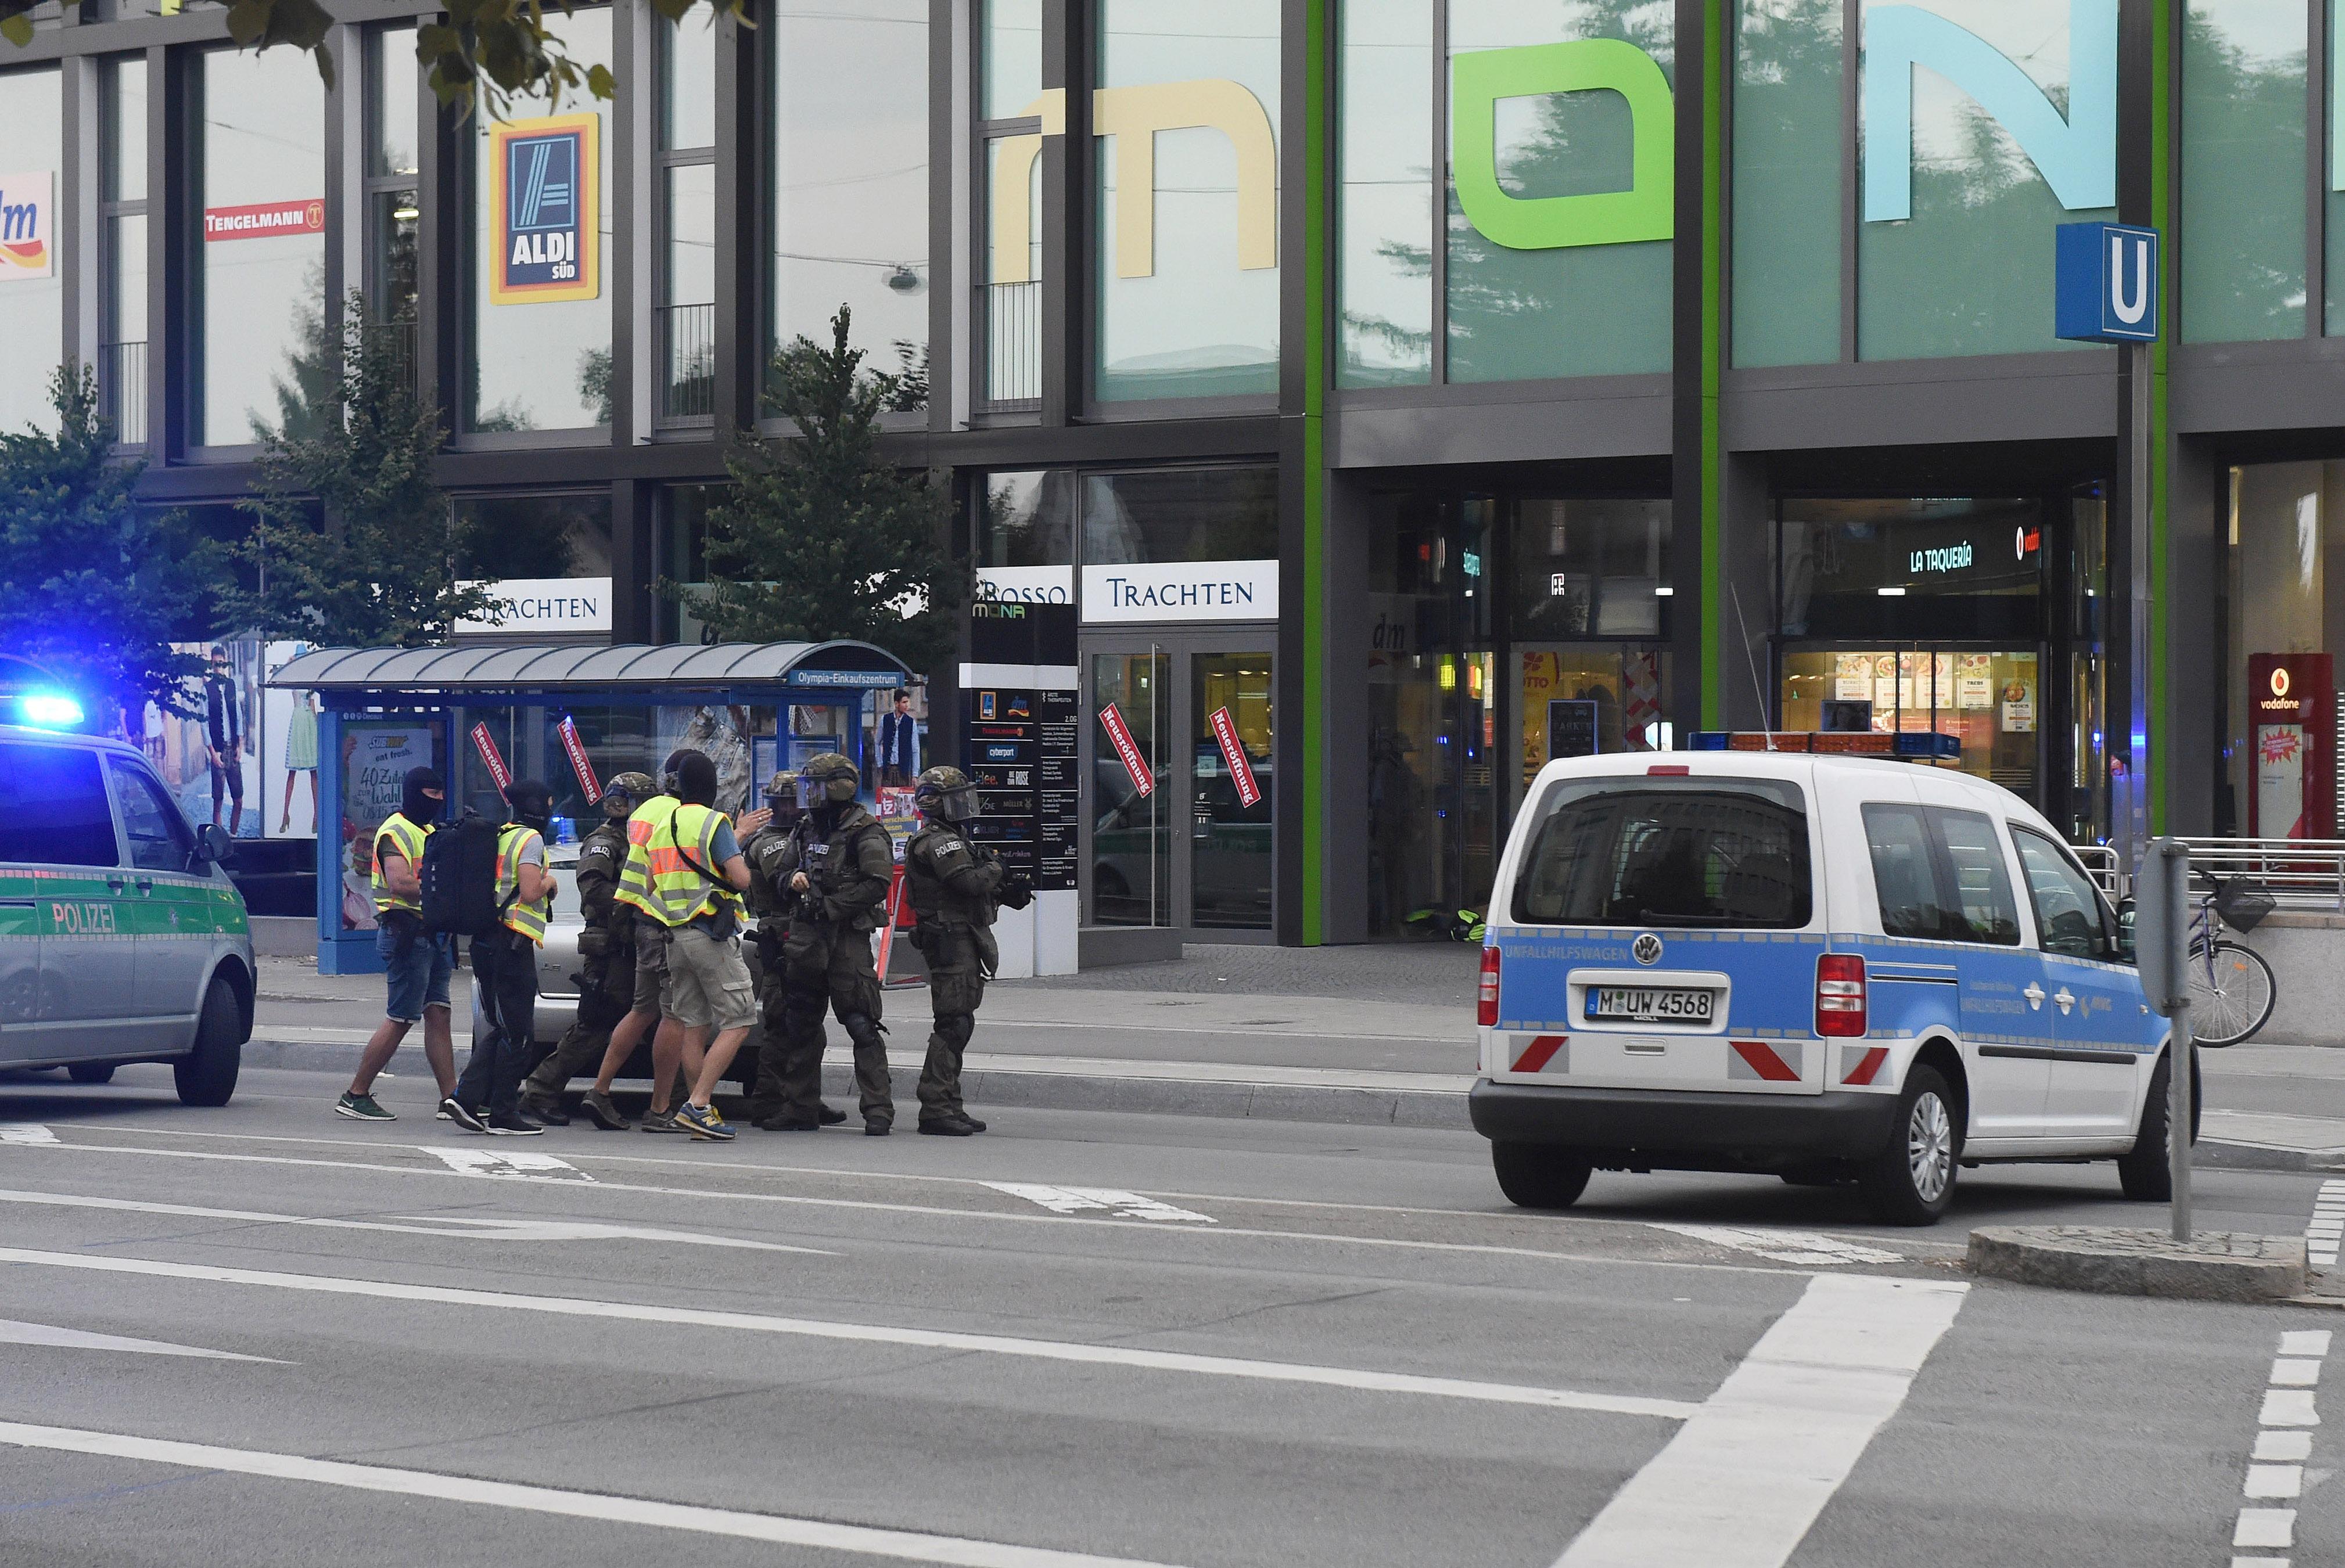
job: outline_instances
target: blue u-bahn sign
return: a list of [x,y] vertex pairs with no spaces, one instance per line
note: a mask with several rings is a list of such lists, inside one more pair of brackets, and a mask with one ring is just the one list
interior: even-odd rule
[[2159,236],[2156,229],[2108,223],[2089,222],[2059,226],[2056,235],[2056,337],[2065,339],[2110,343],[2155,341],[2160,335]]

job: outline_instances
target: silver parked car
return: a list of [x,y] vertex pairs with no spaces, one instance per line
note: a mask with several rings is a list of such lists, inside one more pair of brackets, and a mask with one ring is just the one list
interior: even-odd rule
[[37,729],[0,726],[0,1069],[64,1066],[79,1084],[104,1084],[125,1062],[171,1061],[180,1098],[189,1105],[224,1106],[233,1094],[253,1017],[256,969],[245,902],[221,868],[233,843],[216,824],[192,829],[141,752],[122,742]]

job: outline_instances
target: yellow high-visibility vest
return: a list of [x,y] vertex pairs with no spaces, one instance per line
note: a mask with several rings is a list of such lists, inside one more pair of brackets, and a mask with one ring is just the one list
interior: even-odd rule
[[519,824],[509,824],[501,828],[498,850],[496,894],[504,926],[543,946],[550,912],[550,895],[533,903],[520,899],[518,891],[523,856],[533,840],[543,844],[542,836],[533,829]]
[[378,914],[397,909],[421,916],[420,899],[393,892],[384,875],[380,841],[385,838],[391,840],[396,853],[420,875],[426,839],[433,830],[431,824],[416,824],[396,812],[385,819],[376,832],[371,855],[372,862],[371,885]]
[[717,829],[728,820],[710,807],[679,804],[668,797],[657,797],[630,816],[630,849],[616,896],[671,928],[682,926],[705,912],[730,905],[737,917],[743,906],[740,895],[725,882],[710,880],[722,875],[715,865],[713,848]]

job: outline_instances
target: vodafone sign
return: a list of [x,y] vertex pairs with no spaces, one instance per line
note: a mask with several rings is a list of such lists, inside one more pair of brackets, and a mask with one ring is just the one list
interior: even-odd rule
[[321,198],[292,201],[211,207],[204,211],[205,239],[211,242],[324,232],[326,209]]

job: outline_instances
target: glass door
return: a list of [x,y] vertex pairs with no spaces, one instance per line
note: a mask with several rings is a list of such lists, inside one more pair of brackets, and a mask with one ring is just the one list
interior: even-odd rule
[[1223,932],[1272,931],[1275,879],[1274,737],[1274,661],[1270,651],[1244,651],[1245,643],[1267,633],[1251,631],[1237,638],[1225,633],[1145,636],[1087,647],[1091,798],[1087,814],[1085,921],[1094,925],[1168,926]]
[[1163,758],[1172,659],[1158,644],[1142,642],[1123,650],[1092,652],[1088,660],[1091,716],[1088,731],[1091,750],[1086,923],[1105,926],[1163,926],[1172,924],[1172,824],[1180,804],[1167,798],[1168,774]]

